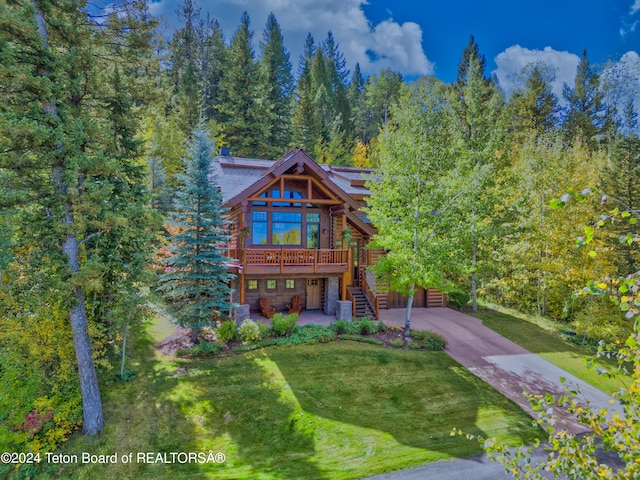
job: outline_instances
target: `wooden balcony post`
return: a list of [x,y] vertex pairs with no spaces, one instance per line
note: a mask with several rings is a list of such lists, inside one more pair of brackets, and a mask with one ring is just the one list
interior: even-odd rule
[[280,273],[282,274],[284,271],[284,266],[283,261],[284,263],[284,257],[283,253],[284,251],[283,247],[281,247],[280,256]]
[[317,273],[317,267],[319,259],[319,249],[317,249],[315,250],[314,263],[314,273]]
[[342,276],[341,301],[346,301],[347,299],[347,284],[346,271]]
[[245,288],[244,283],[245,285],[244,279],[244,275],[242,272],[239,276],[239,304],[244,306],[245,302]]

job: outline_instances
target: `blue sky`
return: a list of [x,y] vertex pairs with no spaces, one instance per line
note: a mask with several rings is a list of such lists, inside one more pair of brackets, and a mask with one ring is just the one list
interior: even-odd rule
[[[513,88],[513,79],[528,62],[542,61],[556,68],[556,91],[560,93],[563,82],[572,83],[582,48],[586,48],[591,62],[600,65],[610,62],[618,62],[640,75],[640,0],[539,0],[532,2],[513,0],[497,0],[486,2],[467,0],[436,1],[380,0],[200,0],[203,15],[209,14],[220,21],[228,41],[238,25],[241,13],[246,10],[250,16],[257,48],[268,12],[274,12],[282,28],[286,46],[291,54],[292,63],[296,66],[306,35],[310,32],[319,43],[324,38],[328,30],[332,31],[348,61],[350,70],[358,61],[365,73],[371,74],[387,67],[397,70],[407,77],[423,74],[433,74],[445,82],[454,81],[462,50],[472,33],[486,57],[488,73],[495,73],[506,92]],[[152,12],[166,17],[170,25],[177,26],[175,11],[181,0],[160,0],[152,3]],[[636,84],[640,93],[640,77]]]

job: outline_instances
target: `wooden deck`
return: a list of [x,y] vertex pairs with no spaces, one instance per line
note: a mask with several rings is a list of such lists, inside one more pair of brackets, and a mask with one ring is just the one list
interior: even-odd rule
[[320,273],[334,274],[347,272],[349,265],[349,254],[347,249],[294,249],[282,247],[280,248],[253,248],[239,249],[230,251],[230,256],[238,260],[238,266],[242,268],[243,274],[297,274]]

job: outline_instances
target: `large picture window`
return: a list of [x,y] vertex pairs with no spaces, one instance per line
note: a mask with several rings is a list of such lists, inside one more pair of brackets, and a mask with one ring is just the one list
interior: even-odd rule
[[301,201],[306,198],[304,188],[297,185],[291,185],[284,189],[274,188],[269,188],[253,199],[251,206],[256,209],[250,213],[250,243],[254,246],[287,246],[311,249],[320,248],[321,212],[319,206]]
[[268,230],[267,224],[268,216],[267,212],[263,211],[253,211],[252,214],[252,244],[257,245],[266,245],[268,242],[267,236]]
[[302,214],[294,212],[272,212],[272,245],[301,245],[302,219]]

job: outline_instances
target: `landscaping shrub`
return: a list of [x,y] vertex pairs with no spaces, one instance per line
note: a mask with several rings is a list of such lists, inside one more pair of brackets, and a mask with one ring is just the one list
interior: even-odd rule
[[468,304],[470,300],[470,296],[466,292],[458,291],[452,291],[447,294],[447,305],[456,308],[460,308]]
[[360,335],[360,321],[356,320],[351,320],[353,321],[348,322],[347,329],[345,333],[348,334]]
[[274,335],[279,336],[288,336],[292,334],[295,330],[297,326],[298,318],[298,314],[294,313],[286,315],[284,315],[281,313],[277,313],[272,317],[271,322],[271,329]]
[[401,339],[394,339],[389,341],[389,345],[394,348],[402,348],[404,344],[404,341]]
[[241,339],[245,343],[255,343],[261,339],[260,333],[260,329],[256,322],[250,319],[245,319],[238,330],[238,333]]
[[370,335],[376,333],[377,329],[375,324],[367,318],[364,318],[360,320],[359,324],[358,333],[361,335]]
[[340,319],[333,322],[329,325],[329,328],[337,334],[344,334],[348,332],[349,330],[349,322],[344,319]]
[[259,320],[258,322],[257,320],[257,326],[258,324],[260,334],[260,338],[265,338],[269,336],[270,331],[270,327],[264,322]]
[[386,324],[381,320],[379,320],[376,324],[376,332],[378,333],[382,333],[386,332],[387,328]]
[[326,343],[335,340],[335,333],[331,330],[325,327],[318,325],[305,325],[297,328],[295,332],[291,337],[292,341],[296,343]]
[[244,352],[270,346],[282,346],[315,343],[326,343],[335,340],[335,333],[331,330],[322,326],[316,325],[306,325],[301,327],[297,327],[295,332],[291,336],[266,339],[247,345],[237,346],[232,348],[232,352]]
[[234,320],[227,320],[222,322],[220,326],[216,331],[216,335],[218,339],[222,342],[227,343],[233,340],[237,337],[237,326]]
[[[411,337],[417,342],[414,342],[418,344],[424,348],[431,351],[443,351],[445,347],[446,343],[443,337],[433,332],[425,330],[421,331],[411,331]],[[418,347],[411,347],[411,343],[409,348],[420,348]]]
[[186,351],[186,355],[194,358],[201,357],[214,356],[220,353],[224,346],[221,342],[212,342],[200,341],[198,344],[191,347]]
[[343,335],[338,335],[338,339],[345,340],[355,341],[359,342],[372,344],[377,345],[383,345],[383,342],[374,338],[368,337],[363,337],[358,335],[348,334],[341,334]]

